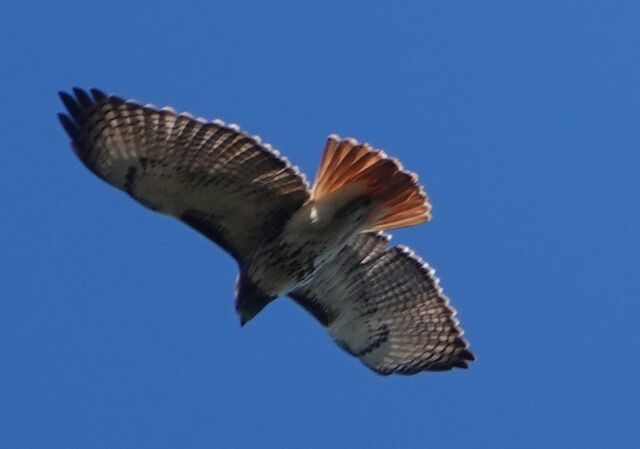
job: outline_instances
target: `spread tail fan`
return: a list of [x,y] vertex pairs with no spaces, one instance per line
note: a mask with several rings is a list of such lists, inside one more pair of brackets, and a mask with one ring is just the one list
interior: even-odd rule
[[353,139],[342,139],[332,134],[328,139],[313,189],[312,198],[317,200],[339,191],[355,186],[372,200],[374,221],[367,230],[371,231],[386,230],[423,223],[429,220],[431,205],[415,174],[405,171],[399,161],[388,157],[384,152],[375,150],[368,144],[360,144]]

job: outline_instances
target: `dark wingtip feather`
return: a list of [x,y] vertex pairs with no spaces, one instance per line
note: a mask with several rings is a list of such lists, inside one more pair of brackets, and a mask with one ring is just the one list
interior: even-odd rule
[[454,367],[465,369],[468,369],[469,366],[468,366],[467,362],[463,361],[457,361],[452,364],[453,368]]
[[68,111],[71,116],[75,121],[79,123],[82,115],[82,112],[78,104],[74,98],[66,92],[60,91],[59,95],[61,99]]
[[107,98],[107,95],[103,92],[96,88],[91,88],[90,91],[95,101],[99,103]]
[[75,123],[66,115],[62,113],[58,113],[58,117],[63,127],[69,136],[73,138],[77,134],[78,130],[78,129]]
[[[455,363],[440,365],[432,365],[427,368],[428,371],[439,372],[445,371],[449,371],[456,367],[456,362],[453,362]],[[419,370],[412,370],[402,374],[415,374],[421,371]]]
[[465,360],[474,361],[476,360],[476,358],[473,353],[472,353],[468,350],[464,350],[459,354],[461,359]]
[[92,100],[85,91],[77,87],[75,87],[72,89],[77,99],[81,105],[84,109],[87,109],[93,106],[94,102]]

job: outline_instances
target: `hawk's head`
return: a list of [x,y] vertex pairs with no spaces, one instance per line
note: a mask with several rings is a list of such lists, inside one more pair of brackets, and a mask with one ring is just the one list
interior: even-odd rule
[[251,279],[245,274],[241,272],[238,277],[236,288],[236,295],[235,300],[236,310],[239,316],[241,326],[243,326],[254,317],[267,305],[276,298],[261,291]]

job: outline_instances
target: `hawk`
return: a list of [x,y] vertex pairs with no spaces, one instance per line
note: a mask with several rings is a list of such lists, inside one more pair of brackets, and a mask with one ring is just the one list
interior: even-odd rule
[[413,374],[418,372],[464,368],[474,359],[447,297],[443,294],[433,270],[407,247],[389,245],[390,238],[384,231],[428,222],[431,207],[416,175],[404,170],[398,161],[364,143],[329,135],[313,188],[309,188],[304,176],[272,147],[220,120],[209,121],[170,109],[141,104],[92,89],[88,92],[74,87],[72,94],[59,93],[68,112],[58,116],[70,139],[75,154],[90,171],[150,209],[177,218],[210,239],[236,259],[239,269],[234,303],[242,326],[280,295],[287,295],[319,320],[339,346],[379,374]]

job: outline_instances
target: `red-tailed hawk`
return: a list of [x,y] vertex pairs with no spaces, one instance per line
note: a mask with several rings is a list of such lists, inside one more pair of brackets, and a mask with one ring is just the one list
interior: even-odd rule
[[411,374],[426,370],[447,370],[454,367],[465,368],[473,358],[447,298],[443,293],[432,269],[405,246],[389,246],[389,237],[383,231],[429,221],[430,205],[415,175],[403,170],[398,161],[364,143],[329,136],[314,186],[310,189],[303,175],[275,150],[234,126],[177,113],[171,109],[137,104],[93,89],[89,93],[76,88],[72,94],[59,93],[69,113],[59,115],[62,125],[71,138],[73,150],[90,171],[151,209],[175,217],[192,227],[230,253],[240,265],[234,304],[243,325],[277,297],[286,294],[317,318],[338,345],[380,374]]

